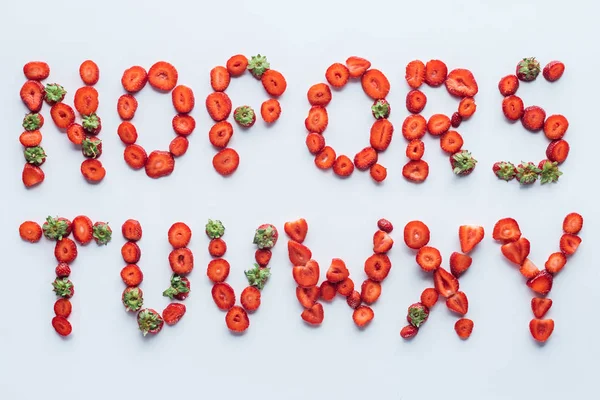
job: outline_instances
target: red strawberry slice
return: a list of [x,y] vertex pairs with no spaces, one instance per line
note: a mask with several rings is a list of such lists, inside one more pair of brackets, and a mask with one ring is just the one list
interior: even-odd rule
[[312,258],[312,254],[311,250],[307,247],[298,242],[294,241],[288,241],[288,256],[291,263],[295,266],[301,266],[306,265],[307,262]]
[[466,271],[470,267],[472,263],[472,259],[470,256],[456,252],[453,252],[450,257],[449,263],[450,265],[450,270],[452,274],[456,277],[458,277]]
[[554,329],[554,321],[551,319],[543,320],[539,319],[535,319],[530,321],[530,331],[534,339],[539,342],[546,342],[551,336]]
[[482,226],[464,225],[459,227],[459,238],[461,246],[461,251],[466,254],[470,252],[475,246],[483,240],[484,236],[484,229]]
[[528,256],[530,252],[530,242],[526,238],[522,237],[519,240],[502,245],[501,248],[502,254],[511,262],[517,265],[521,265],[525,260]]
[[544,295],[548,294],[552,288],[553,282],[553,276],[545,270],[542,271],[536,276],[532,278],[527,281],[527,286],[535,292]]
[[534,314],[536,318],[540,319],[544,317],[551,307],[553,303],[552,299],[544,298],[540,298],[536,297],[531,299],[531,307]]
[[384,254],[388,252],[393,246],[394,242],[390,235],[382,230],[378,230],[373,237],[373,252],[379,254]]
[[455,294],[447,299],[446,302],[447,307],[452,311],[460,315],[466,315],[468,311],[468,301],[467,297],[465,293],[460,291]]
[[459,288],[459,281],[451,274],[447,271],[440,267],[434,273],[434,283],[435,287],[439,294],[447,298],[451,297],[458,292]]

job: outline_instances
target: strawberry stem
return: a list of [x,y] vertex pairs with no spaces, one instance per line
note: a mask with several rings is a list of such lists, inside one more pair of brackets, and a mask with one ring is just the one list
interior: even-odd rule
[[268,279],[271,275],[271,268],[262,268],[255,262],[254,268],[244,272],[248,280],[250,286],[254,286],[261,290],[263,289]]
[[225,231],[225,227],[224,226],[220,220],[214,220],[209,219],[208,222],[205,227],[205,230],[207,234],[211,239],[215,239],[219,238],[223,236]]

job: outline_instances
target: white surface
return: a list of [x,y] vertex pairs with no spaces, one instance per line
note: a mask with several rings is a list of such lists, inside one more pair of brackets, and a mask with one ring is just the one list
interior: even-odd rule
[[[0,399],[75,399],[201,397],[260,399],[474,399],[581,398],[592,393],[600,348],[597,341],[598,269],[593,254],[598,232],[594,167],[600,142],[596,129],[599,57],[588,42],[599,35],[592,2],[526,1],[480,2],[431,0],[425,4],[393,2],[328,2],[307,0],[292,6],[280,1],[223,2],[159,1],[51,2],[34,0],[5,4],[0,35],[3,50],[0,118],[3,196],[1,241],[3,252],[3,320],[0,332]],[[372,325],[362,333],[354,327],[348,306],[340,299],[325,308],[325,322],[313,330],[301,321],[283,236],[272,259],[273,276],[263,294],[263,306],[251,319],[251,329],[241,338],[227,333],[223,313],[214,306],[205,274],[207,239],[201,231],[207,218],[220,218],[227,226],[228,257],[233,267],[229,281],[239,294],[244,282],[243,270],[253,263],[252,231],[262,222],[273,222],[283,231],[283,222],[303,215],[310,225],[307,243],[325,271],[332,256],[345,259],[357,284],[364,279],[363,260],[369,256],[376,219],[386,217],[395,224],[392,272],[385,283]],[[305,95],[309,86],[323,80],[326,67],[351,55],[364,56],[390,77],[392,120],[398,132],[382,160],[389,173],[386,183],[376,188],[367,173],[356,173],[346,181],[318,171],[305,147],[303,121],[309,108]],[[79,85],[78,64],[89,57],[102,69],[99,85],[106,178],[99,186],[85,184],[78,169],[83,158],[53,126],[45,106],[44,146],[49,155],[44,184],[28,192],[21,183],[20,117],[25,111],[18,98],[24,62],[42,58],[52,66],[51,80],[66,86],[69,103]],[[120,121],[115,111],[122,71],[135,63],[148,67],[157,60],[168,60],[178,68],[180,81],[195,89],[197,126],[186,155],[178,160],[173,176],[156,181],[126,167],[116,129]],[[480,164],[468,179],[455,179],[435,139],[426,138],[426,159],[432,168],[429,179],[422,185],[409,184],[401,176],[406,143],[400,134],[407,86],[403,78],[406,63],[413,59],[442,58],[450,68],[469,67],[480,85],[477,114],[459,129]],[[281,100],[284,114],[274,127],[266,130],[261,121],[247,133],[236,129],[231,145],[241,153],[241,166],[235,176],[224,180],[211,169],[213,151],[206,137],[210,124],[203,100],[210,91],[208,71],[238,53],[249,55],[261,52],[286,76],[289,88]],[[559,184],[525,189],[498,181],[489,170],[495,160],[541,160],[548,140],[503,120],[497,83],[523,56],[537,56],[542,63],[558,58],[568,65],[564,78],[551,86],[543,78],[518,90],[525,102],[569,117],[571,153]],[[469,317],[476,322],[471,340],[460,342],[453,330],[455,318],[440,303],[416,339],[406,343],[399,336],[407,308],[432,281],[421,273],[402,241],[402,227],[412,218],[425,221],[445,259],[458,248],[457,227],[463,223],[484,224],[488,236],[474,253],[474,264],[460,282],[470,301]],[[196,261],[187,316],[176,326],[147,341],[141,337],[133,317],[125,313],[120,302],[122,264],[120,226],[126,218],[138,218],[144,227],[142,266],[147,305],[161,310],[168,302],[160,295],[169,279],[167,229],[175,220],[185,221],[195,230],[191,245]],[[528,330],[531,294],[517,271],[502,259],[498,245],[491,240],[492,225],[501,217],[514,216],[532,243],[531,257],[540,267],[558,245],[562,219],[570,211],[578,211],[586,218],[581,249],[555,281],[549,316],[557,321],[554,335],[544,347],[534,344]],[[51,329],[52,308],[53,248],[48,240],[32,246],[19,241],[16,227],[27,218],[42,221],[47,214],[71,217],[85,213],[95,220],[108,220],[116,232],[109,248],[82,248],[71,275],[76,287],[72,337],[64,342]],[[370,103],[357,83],[334,95],[326,139],[338,152],[352,156],[369,142]],[[138,98],[141,105],[134,121],[141,136],[139,143],[147,149],[166,149],[173,135],[170,124],[173,113],[170,97],[145,89]],[[235,106],[248,103],[258,110],[265,96],[260,84],[247,77],[233,81],[228,91]],[[429,100],[423,115],[454,112],[457,102],[442,89],[424,88]]]

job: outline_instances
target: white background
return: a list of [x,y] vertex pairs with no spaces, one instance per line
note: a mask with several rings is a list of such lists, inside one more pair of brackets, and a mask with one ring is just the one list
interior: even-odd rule
[[[474,399],[581,398],[595,392],[598,346],[597,283],[600,276],[593,252],[598,236],[596,176],[599,55],[592,43],[599,35],[593,1],[518,1],[486,2],[433,0],[423,3],[391,1],[372,2],[307,0],[295,4],[279,1],[106,1],[98,2],[28,0],[5,3],[0,28],[2,90],[0,96],[2,187],[3,310],[0,334],[0,398],[21,399],[191,398],[300,399]],[[388,168],[388,179],[378,187],[365,172],[344,181],[316,168],[305,146],[306,89],[324,79],[325,68],[354,54],[367,58],[388,76],[392,87],[389,98],[397,134],[380,161]],[[179,82],[195,89],[197,126],[188,151],[169,178],[153,180],[125,165],[116,129],[120,121],[115,111],[122,71],[135,64],[149,68],[157,60],[171,61],[179,71]],[[66,86],[68,104],[79,85],[78,66],[91,57],[101,68],[100,93],[106,179],[97,186],[86,184],[78,169],[83,157],[51,123],[48,106],[44,108],[45,183],[28,191],[21,184],[22,149],[17,139],[24,108],[19,99],[23,63],[37,59],[50,63],[52,80]],[[406,112],[404,65],[414,59],[443,59],[450,68],[470,68],[480,85],[477,114],[458,129],[480,164],[468,178],[455,178],[437,141],[427,136],[425,157],[432,171],[424,185],[409,184],[401,176],[406,143],[399,132]],[[376,316],[369,328],[361,332],[352,324],[351,311],[341,298],[325,306],[325,322],[316,330],[301,321],[283,231],[283,222],[305,216],[311,228],[306,242],[325,271],[332,256],[345,259],[357,284],[364,280],[363,261],[370,255],[376,220],[385,216],[395,224],[392,271],[374,308]],[[241,155],[241,166],[233,176],[225,180],[212,169],[213,150],[206,136],[211,123],[203,105],[209,90],[209,70],[236,54],[267,54],[273,68],[283,72],[288,82],[281,119],[269,129],[260,121],[246,133],[236,128],[231,144]],[[504,120],[497,84],[502,76],[512,73],[519,58],[534,55],[544,64],[558,58],[568,66],[562,80],[550,85],[542,77],[518,90],[527,105],[539,104],[550,114],[561,113],[568,117],[571,152],[559,184],[524,188],[497,180],[490,170],[494,160],[540,161],[548,141]],[[460,282],[467,295],[475,329],[469,341],[460,341],[452,328],[456,319],[440,302],[415,340],[407,343],[399,337],[408,307],[432,281],[420,271],[402,240],[402,227],[411,219],[422,219],[432,230],[431,244],[441,249],[446,265],[450,253],[459,249],[457,226],[468,223],[485,225],[487,237],[473,254],[474,264]],[[174,221],[183,220],[195,230],[191,245],[196,261],[187,316],[174,328],[166,327],[158,336],[143,340],[134,320],[121,306],[121,223],[128,218],[138,218],[143,225],[142,260],[146,304],[161,311],[168,301],[160,295],[169,282],[167,229]],[[224,221],[232,271],[229,280],[239,294],[244,284],[243,271],[253,263],[252,231],[262,222],[275,223],[283,235],[272,260],[273,276],[263,293],[263,303],[245,336],[233,336],[225,329],[224,314],[213,304],[205,271],[208,241],[202,230],[208,217]],[[528,331],[531,293],[517,270],[504,261],[490,233],[496,220],[512,215],[532,243],[531,259],[541,267],[550,253],[557,251],[563,217],[573,210],[584,215],[583,245],[555,281],[549,316],[557,321],[554,335],[545,346],[536,345]],[[75,289],[72,336],[64,341],[52,330],[54,262],[52,242],[29,245],[19,239],[16,228],[27,218],[41,222],[49,214],[70,217],[85,213],[95,220],[108,220],[116,233],[108,248],[82,247],[72,273]],[[353,82],[331,101],[326,142],[350,157],[368,144],[371,102]],[[138,97],[140,107],[134,119],[146,150],[169,148],[173,110],[170,98],[147,87]],[[235,106],[247,104],[258,110],[266,96],[260,84],[247,76],[233,80],[228,92]],[[443,89],[424,88],[429,100],[424,115],[453,113],[458,103]]]

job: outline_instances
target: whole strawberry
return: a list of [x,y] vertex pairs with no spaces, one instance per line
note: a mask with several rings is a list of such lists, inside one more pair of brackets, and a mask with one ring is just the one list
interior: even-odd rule
[[92,231],[93,233],[93,237],[95,241],[98,245],[106,245],[110,242],[112,235],[112,231],[108,224],[103,222],[96,222],[93,227]]
[[429,314],[429,310],[426,306],[421,303],[415,303],[408,307],[407,321],[414,327],[418,328],[427,321]]
[[262,56],[259,54],[256,56],[252,56],[248,63],[247,68],[250,72],[255,78],[260,79],[266,70],[270,69],[270,64],[267,60],[266,56]]
[[220,220],[213,220],[209,219],[205,227],[205,231],[207,235],[210,239],[216,239],[220,238],[224,235],[225,231],[225,227],[224,226]]
[[253,268],[249,270],[244,272],[250,286],[254,286],[261,290],[263,289],[268,279],[271,275],[271,268],[261,268],[256,262]]
[[528,58],[523,58],[517,65],[516,70],[516,74],[519,80],[528,82],[535,80],[541,71],[541,67],[539,62],[533,57]]
[[462,117],[458,112],[454,112],[451,118],[451,126],[455,128],[458,128],[462,122]]
[[143,309],[139,311],[137,316],[137,320],[139,328],[145,337],[148,333],[155,334],[159,333],[162,329],[164,322],[160,314],[152,309]]
[[468,175],[474,170],[477,163],[477,160],[473,158],[470,152],[466,150],[462,150],[450,156],[450,162],[453,169],[453,172],[457,175],[463,176]]
[[540,176],[541,170],[534,164],[530,162],[523,162],[517,166],[517,171],[516,178],[522,185],[527,185],[535,183]]
[[68,264],[60,262],[55,269],[55,273],[58,278],[67,278],[71,275],[71,270]]
[[138,287],[128,287],[123,291],[122,298],[122,302],[126,309],[126,311],[130,311],[137,312],[142,308],[143,304],[143,291]]
[[85,157],[95,159],[99,157],[102,153],[102,141],[95,137],[85,137],[81,143],[82,147],[82,153]]
[[25,130],[28,131],[33,131],[38,130],[42,127],[44,123],[44,119],[42,115],[38,113],[29,113],[24,117],[22,125]]
[[95,113],[89,115],[83,116],[82,121],[82,126],[88,133],[92,135],[96,135],[100,132],[102,127],[101,120]]
[[391,111],[391,107],[387,100],[383,99],[379,99],[381,100],[376,100],[373,104],[371,108],[373,117],[377,119],[385,119],[389,118]]
[[234,120],[241,126],[247,128],[253,126],[256,120],[256,115],[254,111],[251,107],[247,106],[239,106],[234,111]]
[[27,147],[24,151],[24,156],[27,162],[28,163],[33,165],[38,166],[42,165],[45,161],[47,156],[44,150],[41,146],[36,146],[34,147]]
[[72,230],[71,223],[68,219],[64,218],[55,218],[48,216],[42,227],[43,232],[45,237],[50,240],[60,240],[64,237],[69,236]]
[[493,171],[496,176],[500,179],[504,180],[508,182],[514,179],[517,173],[515,165],[509,162],[496,162],[493,166]]
[[67,93],[63,86],[58,84],[54,83],[52,84],[47,84],[45,87],[45,100],[49,105],[53,105],[62,101]]
[[278,232],[276,228],[271,224],[264,224],[259,226],[255,233],[253,244],[257,245],[259,249],[270,249],[274,247],[277,241],[278,237]]
[[53,290],[57,296],[68,299],[74,296],[74,287],[72,282],[68,278],[64,277],[65,278],[57,278],[52,282]]
[[543,184],[549,183],[553,183],[557,182],[559,178],[563,173],[559,170],[557,162],[553,162],[549,160],[542,160],[537,167],[541,170],[540,175],[540,183]]
[[188,278],[179,275],[173,274],[170,281],[170,287],[163,292],[163,296],[170,298],[171,300],[175,298],[176,299],[182,301],[189,296],[190,292],[190,283]]

